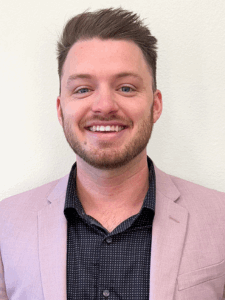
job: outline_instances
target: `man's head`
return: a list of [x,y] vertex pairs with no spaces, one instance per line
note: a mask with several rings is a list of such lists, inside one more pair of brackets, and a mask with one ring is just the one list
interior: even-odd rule
[[152,73],[153,81],[153,90],[156,90],[156,66],[157,56],[156,47],[157,39],[151,35],[150,30],[147,28],[136,14],[119,8],[117,9],[110,8],[96,11],[97,12],[85,12],[74,17],[68,21],[61,36],[61,38],[58,44],[58,72],[61,83],[61,79],[63,71],[63,66],[68,53],[71,48],[77,41],[98,38],[104,40],[111,39],[133,41],[141,50]]
[[[154,89],[153,73],[141,48],[133,40],[125,38],[104,38],[93,35],[84,35],[81,27],[81,32],[78,39],[72,45],[67,48],[66,54],[59,70],[61,77],[61,92],[57,100],[57,108],[59,121],[63,127],[66,138],[71,147],[80,159],[97,168],[104,169],[114,169],[126,164],[139,155],[144,155],[147,144],[150,138],[153,126],[161,114],[162,107],[160,91]],[[93,27],[101,23],[100,15],[104,16],[103,12],[112,14],[113,10],[104,10],[97,13],[93,13],[98,20],[97,24],[92,17]],[[69,21],[64,30],[71,40],[74,33],[74,27],[69,25],[74,21]],[[120,10],[114,10],[115,15],[124,13],[129,23],[131,14]],[[91,14],[87,14],[87,24]],[[153,39],[154,48],[157,40]],[[86,23],[82,16],[82,24]],[[135,22],[139,23],[136,17]],[[112,17],[111,22],[115,21]]]

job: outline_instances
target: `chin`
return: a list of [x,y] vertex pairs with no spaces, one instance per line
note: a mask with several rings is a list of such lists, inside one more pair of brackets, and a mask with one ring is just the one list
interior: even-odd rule
[[73,149],[76,154],[83,160],[90,165],[98,169],[107,170],[117,169],[126,165],[146,149],[147,143],[141,145],[141,147],[132,147],[128,149],[125,146],[125,149],[121,150],[112,150],[114,149],[102,150],[97,149],[94,151],[86,151],[79,149]]

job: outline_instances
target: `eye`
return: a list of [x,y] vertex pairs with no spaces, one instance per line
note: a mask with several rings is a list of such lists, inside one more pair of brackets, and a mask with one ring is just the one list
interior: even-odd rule
[[121,91],[127,93],[133,92],[135,90],[129,86],[124,86],[120,88]]
[[90,89],[86,88],[81,88],[77,90],[74,92],[78,94],[83,94],[90,91]]

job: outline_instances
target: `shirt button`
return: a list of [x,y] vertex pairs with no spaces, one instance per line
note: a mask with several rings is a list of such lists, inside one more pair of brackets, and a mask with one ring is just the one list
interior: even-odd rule
[[112,238],[110,237],[106,239],[106,241],[108,244],[112,243]]
[[110,294],[108,290],[104,290],[103,292],[103,296],[106,297],[108,297]]

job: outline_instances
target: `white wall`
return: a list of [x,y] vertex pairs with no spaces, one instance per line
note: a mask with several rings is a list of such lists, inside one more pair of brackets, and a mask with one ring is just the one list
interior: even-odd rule
[[[158,40],[159,49],[158,70],[158,88],[162,91],[164,102],[164,112],[155,126],[152,138],[148,147],[148,153],[158,167],[169,173],[211,188],[225,192],[225,48],[225,0],[124,0],[122,7],[140,14]],[[66,21],[75,14],[80,13],[88,8],[92,10],[107,7],[119,7],[122,1],[116,0],[90,0],[77,1],[71,0],[12,0],[6,1],[0,0],[0,58],[1,110],[1,180],[0,199],[25,191],[61,177],[69,172],[76,157],[67,144],[56,116],[56,98],[58,94],[58,86],[56,51],[56,42]]]

